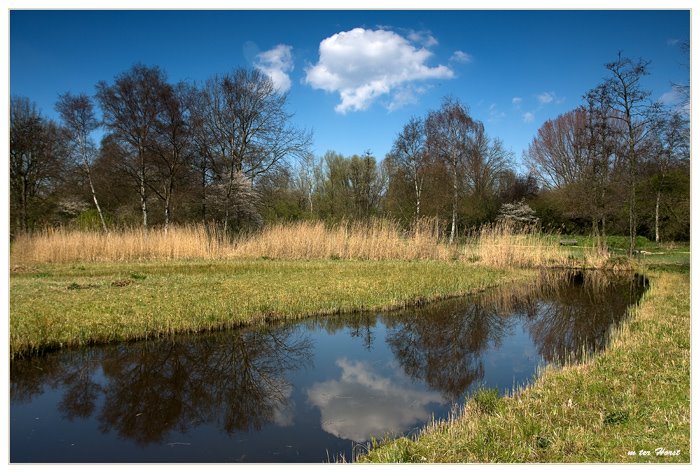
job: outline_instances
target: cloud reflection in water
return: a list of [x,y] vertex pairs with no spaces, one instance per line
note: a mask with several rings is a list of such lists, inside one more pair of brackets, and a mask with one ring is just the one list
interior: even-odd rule
[[336,361],[342,372],[339,380],[330,380],[314,384],[307,390],[309,402],[321,410],[321,425],[323,430],[338,437],[359,442],[368,440],[372,436],[381,436],[385,433],[397,433],[404,432],[417,422],[424,422],[430,419],[431,411],[428,407],[431,403],[444,403],[444,398],[439,393],[418,389],[399,377],[388,377],[380,375],[369,363],[341,358]]

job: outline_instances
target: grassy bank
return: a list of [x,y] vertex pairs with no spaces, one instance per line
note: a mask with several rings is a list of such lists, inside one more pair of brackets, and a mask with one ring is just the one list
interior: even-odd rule
[[436,423],[428,427],[415,439],[401,438],[374,449],[361,460],[379,462],[659,462],[690,462],[690,283],[688,273],[655,272],[651,274],[652,287],[624,325],[612,336],[609,348],[585,364],[559,369],[548,369],[529,387],[511,397],[499,398],[489,391],[480,392],[465,405],[462,412],[449,421]]
[[15,267],[10,276],[10,349],[13,356],[46,348],[149,338],[176,333],[205,331],[281,318],[296,318],[310,315],[345,312],[367,309],[398,308],[426,301],[478,291],[484,288],[528,277],[528,272],[515,270],[493,270],[467,266],[458,262],[424,261],[359,261],[337,260],[282,261],[258,260],[103,263],[49,264]]

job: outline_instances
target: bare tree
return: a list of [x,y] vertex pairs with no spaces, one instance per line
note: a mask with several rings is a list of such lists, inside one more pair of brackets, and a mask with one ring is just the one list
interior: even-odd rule
[[[689,115],[690,105],[690,82],[689,79],[687,83],[673,83],[672,85],[673,89],[681,98],[679,105],[686,115]],[[690,48],[690,41],[680,41],[679,47],[684,56],[689,60]],[[689,69],[689,61],[683,64],[685,68]]]
[[413,116],[404,126],[402,130],[396,138],[393,145],[390,155],[396,165],[401,168],[404,173],[412,181],[415,198],[415,217],[416,221],[421,217],[421,202],[425,178],[425,172],[427,165],[427,158],[425,125],[424,121]]
[[[225,183],[226,209],[230,207],[236,197],[234,191],[241,174],[251,181],[258,175],[263,174],[287,158],[306,156],[311,142],[311,134],[293,128],[288,124],[292,116],[285,110],[287,94],[279,94],[268,76],[256,69],[252,70],[239,69],[230,74],[213,77],[206,82],[197,112],[200,140],[212,164],[215,180]],[[224,230],[228,227],[229,213],[227,209],[224,217]]]
[[198,177],[198,185],[201,189],[200,202],[200,213],[202,222],[205,223],[208,217],[207,208],[208,191],[214,180],[213,157],[215,151],[213,143],[214,139],[209,126],[209,117],[207,109],[208,97],[205,91],[195,88],[192,95],[190,105],[190,115],[189,119],[193,150],[192,168]]
[[611,114],[606,88],[602,86],[589,92],[585,97],[588,107],[580,107],[544,123],[525,155],[525,160],[530,170],[547,189],[561,190],[562,200],[567,216],[590,219],[593,236],[596,238],[597,248],[602,252],[608,251],[605,246],[606,221],[611,205],[613,172],[619,168],[616,152],[618,148],[619,130],[615,127],[616,123],[609,118]]
[[650,92],[642,88],[641,79],[648,74],[648,67],[650,62],[641,59],[634,61],[624,57],[619,52],[617,60],[605,65],[610,73],[610,77],[604,81],[610,102],[610,118],[619,122],[624,131],[621,149],[617,152],[626,159],[628,170],[628,181],[629,235],[630,241],[629,252],[631,256],[635,251],[638,215],[637,204],[637,188],[642,148],[655,122],[655,116],[659,111],[659,105],[649,101]]
[[365,218],[369,218],[377,211],[380,199],[384,189],[384,177],[377,166],[376,160],[370,151],[366,151],[362,156],[355,155],[350,158],[347,166],[348,174],[348,183],[355,215],[356,217]]
[[134,177],[141,201],[142,219],[144,236],[148,228],[148,207],[147,202],[149,189],[147,171],[149,163],[149,144],[154,138],[156,122],[161,112],[162,95],[166,82],[165,74],[157,67],[148,67],[138,63],[128,71],[117,76],[113,85],[108,85],[102,80],[97,85],[97,98],[103,112],[104,124],[117,142],[130,153],[131,162],[124,163],[126,170]]
[[172,217],[172,202],[175,183],[182,173],[187,170],[192,161],[193,153],[193,144],[189,117],[194,95],[193,89],[186,84],[180,83],[175,87],[165,84],[161,89],[159,112],[154,124],[154,132],[147,145],[156,159],[154,165],[159,179],[148,186],[164,203],[164,229],[167,234]]
[[624,139],[625,131],[620,121],[612,118],[616,113],[613,108],[607,84],[602,84],[587,93],[584,97],[587,107],[579,109],[585,119],[585,127],[583,131],[583,140],[585,148],[585,163],[584,172],[576,195],[585,210],[587,216],[591,218],[593,235],[596,240],[596,248],[600,254],[607,253],[606,233],[607,219],[616,205],[614,200],[618,199],[621,188],[616,182],[622,182],[628,170],[624,156],[620,153],[621,143]]
[[323,179],[322,172],[322,162],[313,153],[308,153],[298,161],[294,178],[294,185],[304,197],[305,205],[311,215],[314,215],[314,199],[315,195],[318,191]]
[[37,203],[38,199],[50,192],[63,166],[62,159],[65,152],[61,147],[58,127],[52,122],[45,120],[37,110],[35,104],[25,97],[12,97],[10,105],[10,185],[11,207],[16,216],[16,229],[22,232],[28,232],[31,227],[32,206]]
[[68,92],[59,96],[56,109],[60,116],[66,133],[71,156],[80,166],[88,180],[94,204],[99,216],[103,231],[107,233],[107,228],[94,186],[91,171],[91,165],[95,158],[96,151],[95,144],[89,135],[100,126],[95,116],[91,99],[86,94],[73,95]]
[[670,171],[675,167],[689,163],[690,158],[689,123],[679,111],[663,118],[656,128],[657,132],[652,144],[653,148],[650,154],[653,171],[653,185],[655,192],[655,207],[654,216],[655,242],[661,241],[660,226],[660,207],[663,194],[669,191],[667,182]]
[[451,98],[446,98],[438,111],[430,112],[426,121],[426,140],[428,153],[434,158],[443,162],[447,168],[451,177],[452,195],[452,201],[450,243],[454,241],[457,229],[457,215],[458,201],[461,189],[460,178],[463,174],[478,127],[478,123],[469,115],[467,107],[456,100]]
[[477,122],[474,127],[473,135],[469,143],[465,172],[467,190],[479,198],[495,193],[495,189],[499,176],[510,168],[512,153],[506,149],[500,139],[491,140],[487,135],[482,122]]
[[585,112],[579,108],[551,120],[547,120],[540,128],[524,156],[525,161],[531,173],[537,177],[542,185],[547,189],[562,188],[580,180],[586,167],[584,131],[586,124]]

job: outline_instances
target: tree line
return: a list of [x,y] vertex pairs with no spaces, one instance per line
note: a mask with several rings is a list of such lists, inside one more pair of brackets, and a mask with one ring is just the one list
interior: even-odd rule
[[[445,237],[453,241],[469,229],[496,219],[506,203],[523,202],[532,208],[545,229],[596,235],[603,246],[606,234],[628,234],[632,252],[637,233],[656,240],[689,238],[689,127],[687,114],[661,107],[640,84],[649,63],[619,57],[605,67],[609,77],[584,95],[581,106],[543,124],[522,158],[528,169],[518,173],[513,154],[471,114],[468,106],[452,96],[444,98],[439,108],[421,117],[413,117],[396,133],[391,151],[380,161],[369,151],[347,157],[330,150],[320,157],[311,153],[312,132],[294,127],[285,94],[278,92],[268,76],[256,69],[239,69],[210,78],[200,85],[185,82],[170,83],[162,69],[138,64],[107,82],[98,82],[94,95],[64,93],[57,100],[58,123],[45,118],[27,97],[12,97],[10,115],[10,206],[11,234],[29,232],[53,224],[106,230],[126,226],[167,229],[174,223],[202,222],[219,224],[226,232],[254,229],[271,222],[317,219],[332,222],[380,217],[393,218],[407,227],[425,217],[441,222]],[[99,145],[92,139],[98,129],[103,133]]]

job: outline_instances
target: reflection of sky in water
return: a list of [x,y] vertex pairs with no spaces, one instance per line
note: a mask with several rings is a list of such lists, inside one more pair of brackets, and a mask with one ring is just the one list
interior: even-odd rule
[[[449,416],[452,401],[460,402],[479,387],[496,387],[502,394],[531,380],[541,365],[559,352],[574,350],[581,333],[600,340],[612,320],[620,317],[629,301],[625,285],[613,285],[594,297],[577,285],[552,294],[518,297],[505,313],[486,298],[479,306],[469,299],[446,301],[410,311],[380,315],[370,313],[319,318],[266,330],[245,329],[200,336],[184,336],[167,340],[62,351],[27,360],[14,360],[11,366],[10,442],[12,462],[272,462],[326,462],[342,454],[350,461],[355,443],[390,434],[405,434],[431,420]],[[88,390],[94,388],[92,403]]]
[[293,425],[294,421],[295,405],[291,395],[292,395],[293,388],[290,384],[282,388],[281,393],[285,400],[285,402],[279,402],[273,405],[273,410],[272,419],[275,425],[282,427],[288,427]]
[[485,370],[483,381],[476,386],[472,386],[472,390],[481,386],[498,387],[502,394],[509,393],[527,383],[536,373],[537,368],[543,361],[532,342],[525,326],[519,321],[510,328],[502,343],[497,346],[490,346],[482,355]]
[[308,390],[308,401],[321,410],[321,427],[327,432],[342,438],[360,442],[367,440],[373,436],[380,436],[386,432],[400,433],[406,431],[418,422],[424,422],[430,419],[431,411],[428,406],[432,403],[442,403],[444,398],[438,393],[430,392],[410,383],[397,372],[388,376],[384,376],[366,362],[349,360],[341,357],[335,362],[341,370],[340,379],[315,383]]

